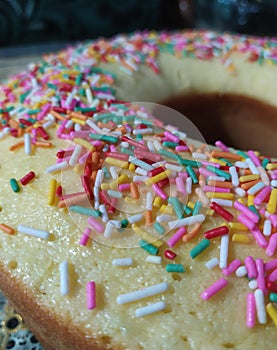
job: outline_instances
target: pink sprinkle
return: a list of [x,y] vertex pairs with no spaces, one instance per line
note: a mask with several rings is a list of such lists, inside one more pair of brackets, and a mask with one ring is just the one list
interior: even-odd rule
[[234,259],[226,268],[222,269],[222,273],[226,276],[228,276],[234,272],[235,272],[238,267],[241,266],[241,261],[238,259]]
[[261,232],[259,228],[255,225],[254,225],[253,229],[250,229],[251,232],[253,236],[254,237],[258,244],[261,248],[266,249],[268,245],[267,241],[264,236]]
[[271,192],[271,187],[269,186],[267,186],[263,188],[257,195],[254,199],[254,204],[256,205],[260,205],[264,200]]
[[240,222],[246,226],[249,230],[252,230],[256,224],[252,221],[246,216],[242,214],[240,214],[237,218],[239,222]]
[[179,177],[183,177],[181,178],[186,179],[188,177],[188,173],[186,171],[182,171],[178,173]]
[[266,254],[269,256],[273,256],[274,252],[275,253],[277,246],[277,233],[276,233],[272,235],[271,236],[266,250]]
[[255,326],[256,314],[256,306],[254,294],[250,293],[248,293],[247,295],[247,299],[246,316],[246,325],[248,328],[252,328]]
[[262,290],[265,294],[267,292],[265,284],[264,266],[263,260],[259,258],[256,260],[257,276],[257,282],[258,288]]
[[214,176],[215,174],[208,170],[204,168],[199,168],[199,173],[205,177]]
[[88,157],[91,153],[89,152],[87,152],[81,156],[78,161],[78,163],[82,165],[86,163]]
[[260,166],[261,165],[260,161],[253,151],[251,150],[250,150],[247,152],[249,156],[252,160],[256,166]]
[[256,265],[254,261],[252,256],[249,256],[245,258],[244,262],[247,270],[247,274],[249,278],[256,278],[257,276],[257,270]]
[[259,219],[258,215],[251,211],[249,208],[238,201],[235,201],[234,203],[234,207],[242,213],[246,215],[252,222],[257,223],[258,223]]
[[226,193],[230,193],[230,189],[228,188],[219,187],[209,186],[207,185],[202,188],[204,192],[217,192]]
[[227,286],[228,282],[226,279],[222,278],[221,278],[218,280],[201,293],[200,297],[204,300],[208,300],[209,299],[217,293],[226,286]]
[[101,233],[105,232],[104,231],[104,225],[96,220],[95,218],[91,217],[89,217],[88,220],[88,224],[94,228],[96,232]]
[[266,263],[265,262],[264,269],[265,267],[265,271],[269,271],[273,269],[277,268],[277,259],[274,259],[270,261]]
[[92,231],[90,228],[85,228],[85,231],[84,229],[83,234],[79,242],[80,245],[86,246],[87,242],[88,244],[89,236],[91,235]]
[[221,141],[219,140],[215,142],[215,145],[223,151],[225,152],[229,152],[229,148]]
[[94,309],[96,306],[96,286],[94,281],[89,281],[91,282],[88,282],[86,287],[87,301],[87,309],[90,310]]
[[274,228],[277,227],[277,215],[275,214],[270,215],[269,217]]
[[130,189],[130,184],[128,183],[123,183],[122,185],[121,183],[118,187],[119,191],[129,191]]
[[51,109],[51,105],[52,104],[48,103],[44,105],[41,110],[37,117],[37,120],[40,121],[41,121],[50,110]]
[[184,195],[185,197],[187,193],[186,188],[184,184],[183,178],[181,177],[177,177],[176,179],[176,183],[178,191]]
[[[220,164],[216,163],[203,160],[202,159],[201,164],[205,166],[209,166],[209,165],[213,166],[217,168],[220,168]],[[215,175],[214,173],[211,174]]]
[[188,146],[176,146],[176,151],[181,152],[185,152],[189,151],[189,150]]
[[178,143],[180,139],[175,135],[167,131],[164,132],[165,137],[166,137],[170,140],[174,142]]
[[186,229],[184,227],[180,227],[182,228],[179,228],[173,236],[167,241],[167,245],[171,248],[175,246],[173,245],[176,245],[179,240],[183,237],[186,232]]
[[275,282],[277,279],[277,268],[272,271],[274,272],[271,272],[268,276],[268,281],[271,282]]
[[169,197],[168,196],[157,184],[153,184],[152,187],[157,195],[158,196],[165,200]]

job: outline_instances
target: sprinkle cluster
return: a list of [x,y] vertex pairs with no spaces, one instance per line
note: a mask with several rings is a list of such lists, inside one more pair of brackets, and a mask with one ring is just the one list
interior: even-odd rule
[[[135,239],[138,245],[148,253],[145,261],[157,264],[162,262],[161,253],[167,259],[166,272],[185,273],[185,266],[173,262],[176,257],[174,246],[201,239],[190,252],[191,260],[204,255],[212,240],[220,240],[220,255],[206,262],[208,269],[219,266],[224,276],[216,281],[200,295],[206,301],[228,285],[227,277],[235,272],[237,277],[248,276],[250,291],[246,297],[246,327],[254,327],[257,318],[259,323],[266,323],[266,311],[277,327],[277,310],[274,305],[277,301],[277,259],[272,258],[277,252],[277,163],[255,151],[232,151],[220,141],[216,142],[217,150],[210,151],[205,144],[197,148],[188,143],[187,135],[173,127],[164,125],[153,117],[148,110],[137,104],[131,104],[116,100],[116,92],[113,87],[116,76],[98,66],[102,63],[116,63],[127,75],[138,71],[141,64],[148,65],[155,73],[159,74],[158,54],[163,51],[180,56],[185,56],[208,60],[219,57],[229,67],[229,54],[235,52],[243,54],[248,60],[261,62],[267,60],[276,63],[277,41],[239,36],[221,35],[210,32],[192,32],[171,34],[150,32],[116,37],[110,41],[101,40],[70,48],[56,55],[47,56],[41,64],[29,66],[29,71],[17,75],[1,87],[0,134],[1,139],[9,134],[18,140],[10,147],[10,152],[23,147],[26,155],[32,155],[38,147],[53,147],[48,131],[52,126],[57,126],[57,137],[69,142],[70,146],[58,151],[56,155],[56,163],[45,170],[48,174],[76,170],[80,172],[81,191],[73,193],[53,179],[49,181],[48,203],[85,217],[86,224],[79,244],[86,246],[90,238],[101,237],[107,242],[125,233]],[[254,240],[268,257],[268,262],[248,256],[243,260],[236,258],[231,262],[228,253],[230,244],[251,244]],[[165,292],[169,286],[163,284],[118,296],[117,303],[132,302],[144,297]],[[65,295],[69,293],[68,261],[64,261],[60,266],[61,293]],[[87,308],[93,310],[96,306],[96,281],[87,281]],[[136,316],[140,317],[165,309],[166,305],[163,301],[136,310]],[[11,188],[16,193],[20,193],[20,183],[25,186],[36,177],[32,169],[22,180],[10,179]],[[16,230],[47,240],[50,234],[46,231],[20,225]],[[213,216],[222,218],[222,225],[203,231],[203,224]],[[132,266],[131,258],[123,258],[119,261],[113,262],[114,266]],[[125,209],[128,205],[142,208],[139,213],[129,215]],[[16,231],[4,222],[0,229],[11,235]]]

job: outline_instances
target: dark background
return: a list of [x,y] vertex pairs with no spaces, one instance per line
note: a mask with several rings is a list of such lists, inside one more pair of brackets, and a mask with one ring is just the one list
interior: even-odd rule
[[62,42],[69,42],[102,36],[108,37],[120,32],[128,32],[140,29],[162,29],[173,30],[188,27],[216,29],[242,33],[265,35],[277,35],[277,0],[0,0],[0,47],[7,47],[21,45],[29,45]]

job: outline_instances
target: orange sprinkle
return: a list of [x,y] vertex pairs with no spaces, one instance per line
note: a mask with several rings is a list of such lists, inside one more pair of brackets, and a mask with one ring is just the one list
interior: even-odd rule
[[138,199],[140,198],[140,196],[136,183],[132,182],[131,184],[130,182],[130,188],[131,194],[133,198]]
[[97,126],[102,129],[105,128],[109,129],[110,130],[114,127],[108,123],[104,123],[100,121],[97,123]]
[[190,231],[186,234],[183,236],[182,241],[186,243],[196,237],[199,232],[201,227],[201,223],[197,223],[193,226],[192,231]]
[[12,151],[17,150],[19,148],[24,146],[24,141],[20,141],[16,143],[9,147],[9,150]]
[[11,128],[19,129],[20,124],[15,120],[14,119],[10,119],[8,123]]
[[230,190],[233,186],[232,183],[227,181],[223,181],[209,180],[208,183],[209,186],[212,186],[224,188],[230,188]]
[[92,153],[92,162],[96,164],[97,165],[98,165],[100,157],[100,153],[96,151],[95,151],[93,152]]
[[88,198],[86,193],[80,193],[73,196],[60,201],[58,205],[59,208],[63,208],[78,204],[84,201]]
[[93,170],[91,176],[91,178],[93,182],[94,183],[96,179],[97,174],[97,170]]
[[49,148],[50,148],[54,145],[50,142],[36,141],[35,144],[36,147]]
[[221,151],[215,150],[213,151],[212,152],[212,156],[216,158],[223,158],[230,159],[234,160],[241,161],[242,157],[240,155],[228,152]]
[[0,230],[1,230],[6,233],[8,234],[12,234],[11,235],[15,233],[15,230],[11,227],[3,223],[1,223],[0,226]]
[[72,111],[69,115],[70,115],[70,117],[77,119],[82,120],[84,121],[88,119],[89,118],[85,115],[81,113]]
[[63,121],[68,119],[67,117],[63,116],[59,113],[53,110],[51,110],[50,113],[52,116],[59,120]]
[[146,225],[151,225],[152,221],[153,223],[152,210],[146,210],[145,218],[146,222]]
[[241,185],[240,187],[245,190],[246,190],[246,191],[259,182],[261,181],[259,180],[260,179],[251,181],[241,184]]

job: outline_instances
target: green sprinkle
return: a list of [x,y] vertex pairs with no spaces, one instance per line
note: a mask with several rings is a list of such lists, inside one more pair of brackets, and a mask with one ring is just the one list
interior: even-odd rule
[[29,90],[24,93],[20,95],[20,103],[24,103],[24,102],[26,98],[29,94],[31,91],[32,90]]
[[47,87],[48,87],[52,89],[56,90],[59,88],[57,86],[51,83],[47,83]]
[[249,208],[249,209],[259,217],[260,220],[260,215],[255,206],[253,205],[251,205],[247,207]]
[[89,136],[91,138],[97,140],[113,143],[117,143],[119,140],[119,138],[117,137],[105,135],[102,135],[90,133]]
[[178,155],[175,154],[175,153],[168,151],[164,149],[161,149],[157,152],[160,154],[164,156],[178,161]]
[[194,184],[198,183],[198,179],[196,174],[192,167],[189,165],[185,167],[187,168],[186,169],[190,177],[191,177]]
[[70,206],[69,209],[70,211],[81,214],[88,216],[96,217],[100,217],[101,216],[101,212],[97,210],[94,210],[94,209],[81,206],[73,205],[74,206]]
[[79,92],[80,96],[85,97],[86,95],[85,90],[82,86],[79,90]]
[[244,159],[249,158],[248,154],[247,154],[244,152],[239,150],[238,152],[237,150],[237,154],[244,158]]
[[127,227],[129,223],[127,219],[123,219],[122,221],[121,219],[121,228],[126,228]]
[[178,219],[182,219],[184,217],[183,213],[184,211],[183,207],[181,203],[177,197],[169,197],[168,202],[172,205]]
[[122,153],[134,156],[134,151],[130,150],[132,149],[122,147],[121,149],[121,153]]
[[156,222],[155,221],[154,228],[159,234],[163,235],[165,233],[165,229],[164,228],[160,223]]
[[231,175],[228,173],[215,167],[211,165],[208,165],[207,167],[207,171],[208,170],[216,174],[216,175],[224,177],[226,180],[230,180],[231,179]]
[[167,264],[166,266],[166,270],[167,272],[171,272],[184,273],[185,271],[185,270],[182,264]]
[[265,170],[267,165],[267,164],[271,162],[270,161],[268,158],[264,158],[262,162],[262,165]]
[[96,111],[96,108],[94,107],[75,107],[75,111],[83,112],[86,113],[84,112],[89,112]]
[[21,190],[20,189],[19,185],[16,179],[12,178],[10,179],[10,183],[12,190],[16,193],[17,193]]
[[107,167],[103,167],[104,175],[105,178],[110,178],[110,174],[108,168]]
[[269,298],[271,302],[277,303],[277,293],[270,293]]
[[79,86],[80,86],[82,81],[82,73],[81,73],[76,77],[75,84]]
[[192,213],[191,207],[190,209],[187,205],[184,205],[184,211],[186,215],[191,215]]
[[201,163],[200,163],[196,161],[185,159],[179,156],[178,159],[178,163],[182,165],[188,167],[186,166],[197,167],[197,168],[201,167]]
[[196,258],[199,255],[208,247],[209,247],[210,243],[210,240],[209,240],[205,238],[206,239],[204,239],[190,251],[190,255],[192,259]]
[[36,109],[27,111],[27,114],[32,115],[39,113],[41,110],[40,108]]
[[227,166],[233,166],[233,164],[231,162],[224,158],[220,158],[218,159],[225,162]]
[[199,214],[200,211],[202,207],[202,203],[198,201],[196,201],[196,202],[193,209],[192,215],[196,215]]
[[139,241],[139,243],[140,247],[147,251],[149,254],[153,255],[157,255],[158,251],[158,248],[142,239],[142,240]]
[[141,134],[137,134],[139,135],[136,135],[136,141],[139,141],[143,139],[143,136]]
[[168,141],[164,141],[166,142],[163,142],[163,146],[164,146],[175,149],[178,145],[178,143]]

